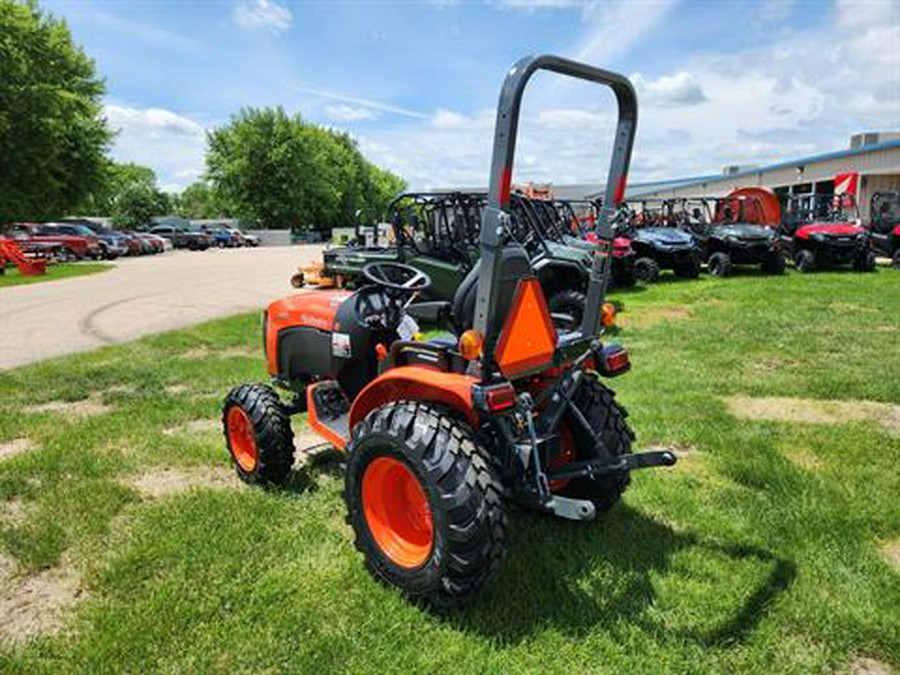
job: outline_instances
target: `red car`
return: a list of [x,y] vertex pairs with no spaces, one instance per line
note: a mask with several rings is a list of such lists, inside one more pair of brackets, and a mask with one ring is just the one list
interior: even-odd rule
[[18,242],[28,242],[52,244],[59,244],[63,249],[63,257],[69,259],[95,258],[100,256],[101,252],[99,243],[96,237],[66,234],[60,233],[39,224],[21,223],[9,227],[8,236]]

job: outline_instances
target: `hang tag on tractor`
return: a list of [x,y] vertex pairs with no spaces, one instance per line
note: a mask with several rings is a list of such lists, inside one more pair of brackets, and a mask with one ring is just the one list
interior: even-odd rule
[[332,335],[332,353],[334,357],[351,358],[352,354],[350,335],[346,333],[333,332]]
[[397,333],[401,340],[408,341],[413,340],[415,336],[419,333],[419,327],[416,321],[409,315],[405,313],[397,328]]

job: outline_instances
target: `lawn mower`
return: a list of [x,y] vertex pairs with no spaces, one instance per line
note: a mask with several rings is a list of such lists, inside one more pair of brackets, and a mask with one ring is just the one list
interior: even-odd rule
[[679,228],[677,203],[670,200],[643,200],[634,204],[629,203],[616,222],[616,232],[627,239],[635,252],[634,274],[637,279],[646,283],[657,282],[662,270],[672,270],[675,276],[692,279],[700,275],[701,249],[693,234]]
[[878,254],[891,259],[893,268],[900,269],[900,192],[876,192],[871,200],[869,232],[872,248]]
[[847,193],[833,196],[824,194],[788,196],[784,203],[781,231],[785,248],[791,253],[796,270],[805,273],[834,267],[840,265],[851,265],[856,271],[871,271],[875,269],[875,255],[871,247],[869,234],[861,225],[855,197]]
[[281,484],[288,478],[294,454],[290,415],[306,408],[311,429],[347,455],[343,496],[357,546],[373,576],[432,608],[446,608],[471,600],[507,554],[507,501],[570,520],[585,521],[613,506],[627,487],[632,469],[673,465],[677,458],[667,450],[631,454],[632,435],[624,409],[600,378],[619,376],[631,368],[625,348],[602,341],[603,330],[614,322],[614,307],[603,302],[612,251],[611,210],[602,209],[597,222],[598,254],[593,257],[585,310],[578,329],[558,335],[528,252],[511,235],[510,183],[521,102],[526,84],[537,70],[547,70],[612,87],[618,103],[618,120],[610,166],[606,204],[615,205],[622,200],[637,121],[637,102],[631,83],[623,76],[552,55],[523,58],[507,73],[499,99],[487,204],[481,213],[480,258],[473,327],[450,339],[419,340],[405,306],[431,283],[428,274],[399,262],[374,262],[362,269],[365,282],[358,290],[307,290],[270,304],[264,316],[265,353],[272,380],[294,396],[285,404],[272,387],[252,383],[234,388],[224,401],[223,424],[228,450],[239,477],[252,484]]
[[701,257],[712,275],[722,277],[732,274],[736,265],[759,265],[762,271],[771,274],[782,274],[785,269],[785,258],[777,228],[780,211],[778,199],[772,192],[763,188],[742,188],[731,192],[727,197],[683,199],[679,201],[679,224],[693,234],[699,241],[702,252]]

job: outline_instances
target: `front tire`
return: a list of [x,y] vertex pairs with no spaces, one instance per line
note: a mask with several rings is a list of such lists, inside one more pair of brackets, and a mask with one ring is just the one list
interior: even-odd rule
[[722,252],[712,254],[707,263],[710,274],[714,276],[722,278],[730,275],[732,267],[731,257],[727,254]]
[[293,433],[288,413],[276,392],[269,386],[256,384],[238,386],[230,391],[224,402],[222,422],[227,446],[235,469],[240,479],[249,484],[260,485],[283,485],[289,476],[294,459]]
[[347,449],[348,458],[344,496],[357,549],[363,554],[366,566],[379,581],[398,588],[413,599],[435,608],[445,608],[470,602],[505,557],[507,523],[499,481],[488,464],[485,452],[469,428],[445,411],[413,402],[394,402],[375,410],[353,429],[353,437]]
[[659,265],[652,258],[646,257],[641,257],[636,260],[634,264],[634,275],[636,279],[645,283],[652,283],[658,280],[660,273]]
[[794,262],[796,270],[802,273],[808,273],[814,271],[817,266],[816,256],[810,249],[802,249],[796,254]]
[[874,253],[870,251],[863,251],[854,261],[854,268],[856,271],[871,272],[875,270],[876,264],[876,258]]
[[556,329],[562,331],[570,331],[578,329],[581,325],[585,306],[587,301],[585,293],[575,290],[562,290],[552,295],[548,302],[548,308],[553,318],[553,322]]

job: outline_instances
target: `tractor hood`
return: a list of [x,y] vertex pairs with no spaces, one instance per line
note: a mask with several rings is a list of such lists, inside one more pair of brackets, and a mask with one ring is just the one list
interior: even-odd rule
[[729,237],[747,241],[769,241],[776,237],[776,233],[774,229],[760,225],[746,224],[736,224],[734,225],[726,225],[716,226],[714,229],[715,234],[720,237],[725,238]]
[[638,229],[633,236],[632,240],[643,242],[657,246],[670,247],[689,247],[693,246],[694,242],[693,236],[689,233],[677,228],[671,227],[643,227]]

